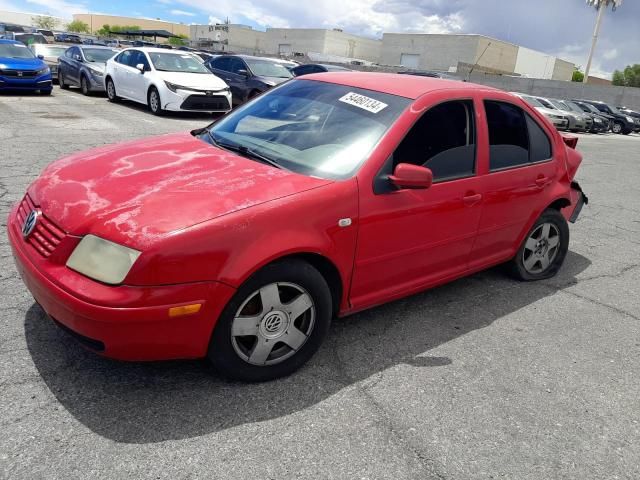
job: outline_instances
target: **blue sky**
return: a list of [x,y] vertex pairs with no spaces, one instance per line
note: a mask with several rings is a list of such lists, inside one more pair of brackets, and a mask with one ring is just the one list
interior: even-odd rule
[[[154,18],[185,23],[207,23],[221,21],[228,17],[232,23],[242,23],[261,29],[268,27],[341,28],[346,31],[371,37],[380,37],[383,32],[480,33],[555,55],[584,66],[590,45],[596,13],[595,9],[586,5],[584,0],[324,0],[306,1],[280,0],[0,0],[0,9],[24,11],[70,17],[72,13],[87,12]],[[640,0],[626,0],[616,12],[608,11],[605,16],[592,71],[604,76],[629,64],[640,63]]]

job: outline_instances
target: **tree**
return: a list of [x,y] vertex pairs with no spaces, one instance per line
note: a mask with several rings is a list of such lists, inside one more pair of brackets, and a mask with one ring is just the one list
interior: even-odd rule
[[640,87],[640,64],[634,64],[633,66],[629,65],[623,70],[625,71],[615,70],[613,75],[612,82],[615,85],[621,86]]
[[584,73],[580,71],[580,69],[579,68],[575,68],[575,69],[572,76],[572,82],[583,82],[584,78]]
[[101,36],[105,37],[107,36],[111,36],[111,28],[108,24],[104,24],[101,28],[95,31],[95,34]]
[[79,20],[73,20],[72,22],[68,23],[66,27],[69,32],[84,33],[90,33],[89,25],[86,23]]
[[588,81],[589,74],[593,56],[597,42],[599,30],[604,12],[611,5],[614,12],[620,4],[621,6],[623,0],[586,0],[587,5],[595,7],[598,12],[592,40],[592,44],[587,63],[584,76],[584,83]]
[[183,46],[187,45],[187,41],[188,37],[184,34],[180,34],[176,37],[170,37],[167,42],[171,45],[176,46]]
[[57,21],[53,17],[49,16],[35,16],[37,17],[32,17],[32,21],[34,25],[38,28],[42,29],[51,30],[56,27]]

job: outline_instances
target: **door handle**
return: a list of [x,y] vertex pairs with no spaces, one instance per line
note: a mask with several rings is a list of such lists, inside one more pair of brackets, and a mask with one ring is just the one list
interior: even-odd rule
[[470,193],[463,197],[463,201],[467,206],[471,206],[475,204],[481,200],[482,199],[482,195],[478,193],[474,194]]
[[548,177],[541,175],[535,180],[536,185],[541,187],[545,186],[548,182],[549,181]]

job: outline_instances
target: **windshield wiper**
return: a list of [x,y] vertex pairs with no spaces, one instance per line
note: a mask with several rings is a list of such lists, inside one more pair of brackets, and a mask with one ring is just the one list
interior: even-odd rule
[[234,144],[224,143],[218,142],[208,128],[206,131],[213,145],[218,147],[224,149],[240,154],[244,156],[252,159],[257,160],[275,167],[279,169],[284,169],[284,167],[275,161],[270,158],[263,155],[245,146],[238,145]]

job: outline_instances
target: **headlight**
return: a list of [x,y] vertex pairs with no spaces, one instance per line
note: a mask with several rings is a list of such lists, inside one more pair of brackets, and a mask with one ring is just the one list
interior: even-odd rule
[[93,235],[86,235],[76,247],[67,261],[66,266],[93,279],[109,284],[118,284],[122,282],[141,253],[141,252],[101,238]]
[[601,119],[596,117],[595,119],[594,117],[594,121],[597,123],[602,123],[602,120]]
[[626,119],[628,122],[633,123],[634,123],[634,118],[629,116],[627,116]]
[[36,75],[41,75],[45,74],[50,73],[50,68],[48,66],[41,69],[36,72]]
[[175,93],[178,89],[182,90],[193,91],[198,91],[198,90],[172,83],[171,82],[165,81],[165,83],[168,89]]
[[552,114],[548,116],[551,118],[556,119],[560,119],[560,120],[565,118],[565,117],[558,115]]
[[104,72],[100,70],[92,68],[89,68],[89,72],[90,71],[92,75],[96,76],[101,77],[104,75]]

